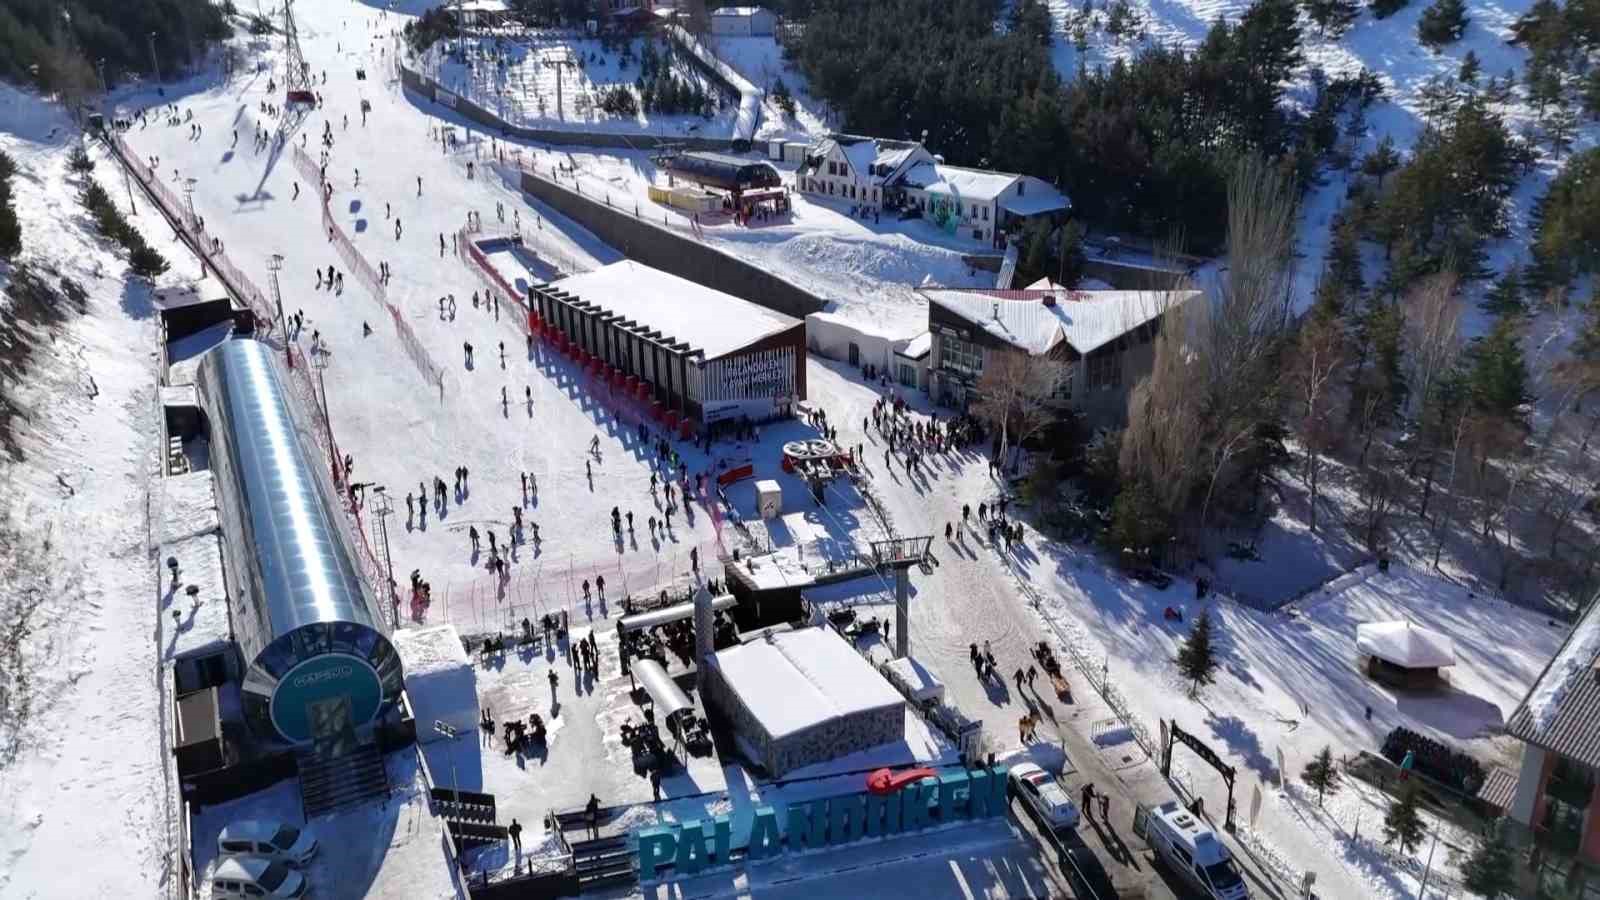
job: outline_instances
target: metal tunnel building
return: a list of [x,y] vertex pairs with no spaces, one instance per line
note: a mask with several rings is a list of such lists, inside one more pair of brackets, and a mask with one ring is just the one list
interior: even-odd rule
[[379,606],[362,577],[327,466],[308,435],[296,427],[280,361],[270,347],[255,340],[229,340],[212,349],[201,362],[196,380],[200,404],[210,422],[212,463],[227,551],[227,579],[234,630],[244,660],[243,701],[245,717],[260,736],[299,745],[322,739],[364,737],[399,701],[404,684],[400,660],[388,637]]

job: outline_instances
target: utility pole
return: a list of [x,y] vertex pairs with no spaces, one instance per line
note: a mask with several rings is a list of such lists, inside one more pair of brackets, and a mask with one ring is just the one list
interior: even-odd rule
[[152,66],[154,77],[159,89],[161,78],[155,47],[156,32],[150,32],[147,37]]
[[129,173],[130,164],[126,164],[122,166],[125,178],[125,186],[128,196],[131,216],[136,216],[137,212],[134,201],[134,195],[131,188],[131,177]]
[[109,94],[104,72],[105,60],[101,58],[96,60],[96,68],[102,93],[102,109],[104,109],[105,101],[104,95]]
[[1424,874],[1422,878],[1417,896],[1417,900],[1424,900],[1431,873],[1431,863],[1438,843],[1439,835],[1437,827],[1435,827],[1425,868]]
[[194,211],[192,196],[194,190],[197,182],[195,178],[185,178],[183,188],[186,199],[186,204],[190,227],[198,233],[198,221]]
[[440,720],[435,719],[432,730],[451,741],[452,745],[452,750],[450,754],[452,778],[452,787],[455,803],[459,806],[460,798],[454,756],[454,743],[458,740],[460,735],[456,729]]
[[327,433],[331,467],[335,486],[341,484],[340,471],[340,464],[331,424],[326,396],[324,373],[328,365],[327,354],[314,346],[310,357],[312,366],[317,370],[319,388],[321,395],[321,403],[325,429]]
[[386,569],[387,589],[391,603],[392,610],[393,628],[398,630],[400,626],[398,607],[398,596],[393,570],[386,524],[387,517],[393,514],[394,510],[392,501],[383,485],[374,485],[375,500],[373,510],[378,519],[384,563]]
[[293,360],[290,342],[290,337],[283,309],[278,274],[282,267],[284,257],[280,254],[274,254],[268,259],[269,280],[276,305],[278,319],[285,346],[286,362],[289,368],[293,369]]

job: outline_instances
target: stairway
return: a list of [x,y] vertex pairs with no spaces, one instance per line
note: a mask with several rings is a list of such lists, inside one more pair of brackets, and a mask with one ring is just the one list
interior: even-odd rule
[[343,756],[327,759],[308,754],[299,758],[299,777],[305,815],[307,820],[340,807],[367,799],[386,795],[389,788],[384,758],[377,746],[369,744],[355,749]]
[[633,853],[624,834],[592,840],[578,841],[572,844],[573,861],[578,875],[580,891],[585,892],[596,889],[636,883],[637,877],[634,867]]

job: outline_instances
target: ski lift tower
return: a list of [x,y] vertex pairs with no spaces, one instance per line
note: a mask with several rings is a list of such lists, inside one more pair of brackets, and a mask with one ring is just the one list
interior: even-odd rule
[[923,565],[927,559],[933,536],[927,536],[870,541],[874,565],[880,573],[889,567],[895,571],[896,634],[894,655],[897,659],[910,656],[908,595],[909,591],[908,569],[913,565]]
[[284,0],[284,28],[286,48],[286,72],[285,76],[286,98],[286,107],[298,104],[315,104],[315,96],[311,86],[309,66],[305,61],[298,39],[297,28],[292,12],[293,0]]
[[557,119],[565,122],[564,109],[564,95],[563,70],[567,68],[576,68],[577,64],[572,57],[570,49],[563,48],[564,54],[561,58],[545,58],[540,61],[544,66],[555,69],[557,80]]

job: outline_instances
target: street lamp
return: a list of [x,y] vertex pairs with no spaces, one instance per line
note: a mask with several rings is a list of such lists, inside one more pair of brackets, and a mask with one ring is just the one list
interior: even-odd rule
[[104,73],[105,61],[104,57],[96,60],[96,67],[101,89],[103,95],[108,93],[108,88]]
[[[433,725],[433,731],[449,740],[453,743],[461,738],[458,730],[440,720],[436,719]],[[453,746],[450,755],[452,782],[452,790],[455,802],[459,806],[460,801]]]
[[183,188],[186,198],[186,204],[190,227],[196,231],[198,236],[199,229],[196,216],[193,205],[192,195],[198,180],[191,177],[184,180]]
[[280,254],[274,254],[268,259],[269,279],[276,305],[277,314],[285,345],[286,361],[289,368],[293,369],[293,359],[290,347],[290,338],[282,305],[278,274],[282,267],[284,257]]
[[387,532],[386,518],[394,512],[392,500],[383,485],[374,485],[374,513],[378,519],[386,570],[387,586],[391,601],[393,624],[394,629],[399,629],[398,595],[394,576]]
[[151,31],[147,36],[149,50],[151,59],[153,75],[158,87],[159,92],[161,79],[159,67],[155,49],[155,44],[156,32]]
[[321,396],[321,403],[325,429],[327,433],[331,467],[334,481],[337,487],[341,480],[339,476],[340,470],[336,445],[331,426],[325,388],[324,372],[328,365],[328,354],[324,352],[319,352],[317,347],[313,346],[310,357],[311,365],[318,371],[318,383]]

